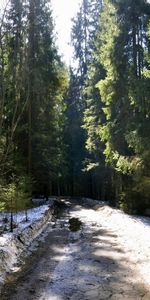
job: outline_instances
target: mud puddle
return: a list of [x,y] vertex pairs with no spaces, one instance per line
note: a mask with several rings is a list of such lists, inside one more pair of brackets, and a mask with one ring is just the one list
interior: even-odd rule
[[75,232],[79,231],[81,228],[82,223],[78,218],[74,218],[74,217],[70,219],[69,220],[69,227],[70,231]]

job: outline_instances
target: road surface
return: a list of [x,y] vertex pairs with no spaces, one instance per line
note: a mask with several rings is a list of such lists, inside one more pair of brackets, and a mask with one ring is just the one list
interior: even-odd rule
[[[60,217],[53,225],[52,230],[48,231],[44,240],[45,233],[36,251],[25,260],[25,264],[20,271],[9,277],[1,296],[0,300],[81,300],[103,300],[107,299],[114,300],[150,300],[150,290],[145,285],[139,273],[135,263],[130,259],[129,255],[120,243],[119,235],[117,231],[103,225],[100,218],[95,222],[95,211],[84,206],[80,203],[76,201],[68,201],[66,210],[62,212]],[[69,220],[73,220],[72,224]]]

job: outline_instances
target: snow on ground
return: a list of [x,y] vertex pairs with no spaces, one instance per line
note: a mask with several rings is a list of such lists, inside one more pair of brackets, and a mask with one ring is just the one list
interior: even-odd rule
[[[28,248],[31,244],[42,232],[47,226],[49,221],[51,220],[52,215],[52,211],[51,207],[54,202],[50,200],[48,205],[44,205],[34,208],[28,210],[28,221],[26,222],[25,216],[25,212],[18,212],[14,219],[16,226],[12,232],[4,232],[0,237],[0,288],[8,272],[12,271],[15,266],[18,262],[21,254],[25,251],[26,253]],[[0,224],[2,224],[5,217],[7,217],[9,222],[8,222],[7,226],[9,226],[10,220],[10,214],[6,213],[0,213]]]
[[[40,206],[33,208],[27,210],[28,222],[26,222],[26,216],[25,211],[14,213],[13,220],[16,226],[21,229],[28,227],[29,225],[41,217],[49,208],[53,203],[54,202],[52,198],[49,198],[48,203],[49,204],[44,205],[40,205],[41,201],[42,203],[41,199],[33,199],[33,203],[36,205],[38,205],[39,203]],[[4,227],[8,230],[10,226],[10,213],[6,212],[1,212],[0,215],[0,229],[2,226]],[[6,217],[8,220],[9,221],[5,223],[4,220]]]
[[[122,246],[127,254],[129,259],[139,272],[139,276],[144,280],[146,284],[150,286],[150,217],[145,217],[129,216],[121,211],[110,207],[102,202],[84,198],[82,201],[83,207],[79,204],[77,210],[77,205],[70,213],[70,217],[76,217],[80,219],[82,223],[89,227],[93,226],[93,228],[98,227],[117,235],[118,245]],[[51,220],[51,210],[47,204],[39,207],[29,210],[28,214],[29,220],[26,224],[24,221],[25,217],[24,213],[19,213],[17,219],[18,226],[14,231],[14,233],[6,233],[0,236],[0,282],[3,282],[6,274],[4,273],[10,272],[17,263],[21,253],[27,249],[27,248],[43,230],[47,227],[49,220]],[[2,214],[0,217],[2,220]]]
[[[19,212],[14,214],[13,220],[17,227],[17,229],[23,229],[27,227],[35,221],[40,218],[42,214],[44,214],[47,209],[48,211],[48,206],[46,205],[44,205],[42,206],[30,209],[28,209],[27,213],[28,217],[28,221],[26,223],[26,220],[25,211]],[[4,213],[0,213],[0,225],[4,224],[3,220],[5,219],[3,218],[8,218],[8,224],[7,222],[8,228],[10,221],[10,213],[6,212],[2,212]]]
[[84,221],[89,222],[89,227],[92,223],[94,227],[95,226],[99,226],[107,230],[111,231],[118,236],[120,246],[123,246],[125,252],[128,253],[128,256],[132,263],[138,268],[139,276],[142,276],[146,284],[150,286],[150,217],[135,216],[131,216],[126,214],[119,210],[110,207],[106,205],[100,205],[100,207],[96,206],[96,210],[90,209],[82,209],[82,211],[73,211],[71,216],[78,217],[84,224]]

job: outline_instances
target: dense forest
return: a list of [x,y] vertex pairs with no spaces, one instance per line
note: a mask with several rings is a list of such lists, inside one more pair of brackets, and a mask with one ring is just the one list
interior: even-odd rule
[[150,3],[145,0],[82,0],[77,14],[72,21],[71,41],[74,51],[74,65],[68,68],[62,60],[57,49],[53,14],[50,0],[9,0],[0,16],[0,210],[5,208],[12,210],[27,209],[31,205],[30,201],[32,197],[43,197],[48,198],[49,195],[58,195],[80,197],[84,196],[103,200],[130,213],[144,213],[146,208],[150,207],[150,43]]

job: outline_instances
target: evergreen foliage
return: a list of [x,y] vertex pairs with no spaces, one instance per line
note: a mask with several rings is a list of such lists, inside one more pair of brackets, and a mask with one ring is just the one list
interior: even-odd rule
[[100,60],[106,72],[106,77],[97,84],[99,88],[103,103],[103,110],[106,117],[106,122],[100,127],[100,137],[105,143],[105,148],[104,153],[106,157],[106,161],[111,164],[118,174],[120,178],[120,184],[116,199],[119,203],[123,201],[129,211],[138,210],[142,212],[149,205],[147,192],[149,183],[148,159],[150,146],[149,131],[150,133],[149,106],[149,100],[150,96],[148,87],[149,85],[148,78],[144,75],[148,67],[147,62],[144,56],[144,52],[149,50],[147,28],[150,10],[150,5],[145,1],[113,1],[105,0],[103,10],[101,17],[101,30],[100,37],[101,45],[99,49],[100,56]]
[[[83,127],[86,133],[85,140],[85,146],[86,150],[84,160],[85,165],[84,170],[91,173],[91,181],[98,183],[97,197],[107,199],[116,205],[120,206],[126,210],[144,213],[146,207],[149,207],[149,163],[150,139],[149,135],[150,129],[150,123],[149,116],[150,110],[149,103],[150,95],[149,88],[150,84],[149,79],[149,24],[150,4],[146,1],[142,0],[136,1],[120,1],[105,0],[100,4],[98,9],[100,17],[98,23],[94,21],[91,26],[90,21],[90,14],[93,1],[84,2],[83,1],[76,19],[73,24],[73,43],[75,50],[75,56],[79,62],[79,66],[77,76],[82,81],[78,85],[78,89],[81,90],[81,97],[83,105]],[[95,180],[93,180],[95,172],[97,174]],[[89,33],[92,28],[94,35]],[[79,26],[82,30],[78,34]]]
[[108,200],[111,204],[116,205],[129,212],[144,213],[150,206],[150,90],[150,4],[147,0],[82,0],[77,15],[73,20],[72,29],[72,42],[76,67],[68,70],[61,60],[55,42],[54,25],[50,0],[10,0],[0,17],[0,210],[7,209],[11,214],[11,230],[13,230],[13,214],[20,209],[25,210],[27,220],[27,210],[30,205],[32,196],[46,197],[53,194],[60,195],[85,196]]
[[[20,204],[14,204],[18,207],[27,210],[29,201],[28,200],[26,185],[30,186],[30,200],[31,194],[46,197],[51,193],[56,193],[56,187],[62,175],[64,160],[63,158],[64,154],[63,130],[65,119],[65,105],[63,101],[63,97],[67,88],[68,76],[67,71],[58,54],[54,41],[55,38],[51,7],[49,1],[45,0],[30,0],[26,1],[16,0],[11,0],[9,4],[7,5],[1,18],[0,29],[0,77],[1,81],[0,94],[0,166],[0,174],[3,186],[5,191],[1,197],[3,203],[4,198],[8,208],[10,205],[12,211],[14,208],[6,198],[13,194],[12,199],[17,198],[16,193],[19,193],[19,198]],[[23,204],[26,197],[27,203]],[[14,193],[10,193],[13,189]]]

